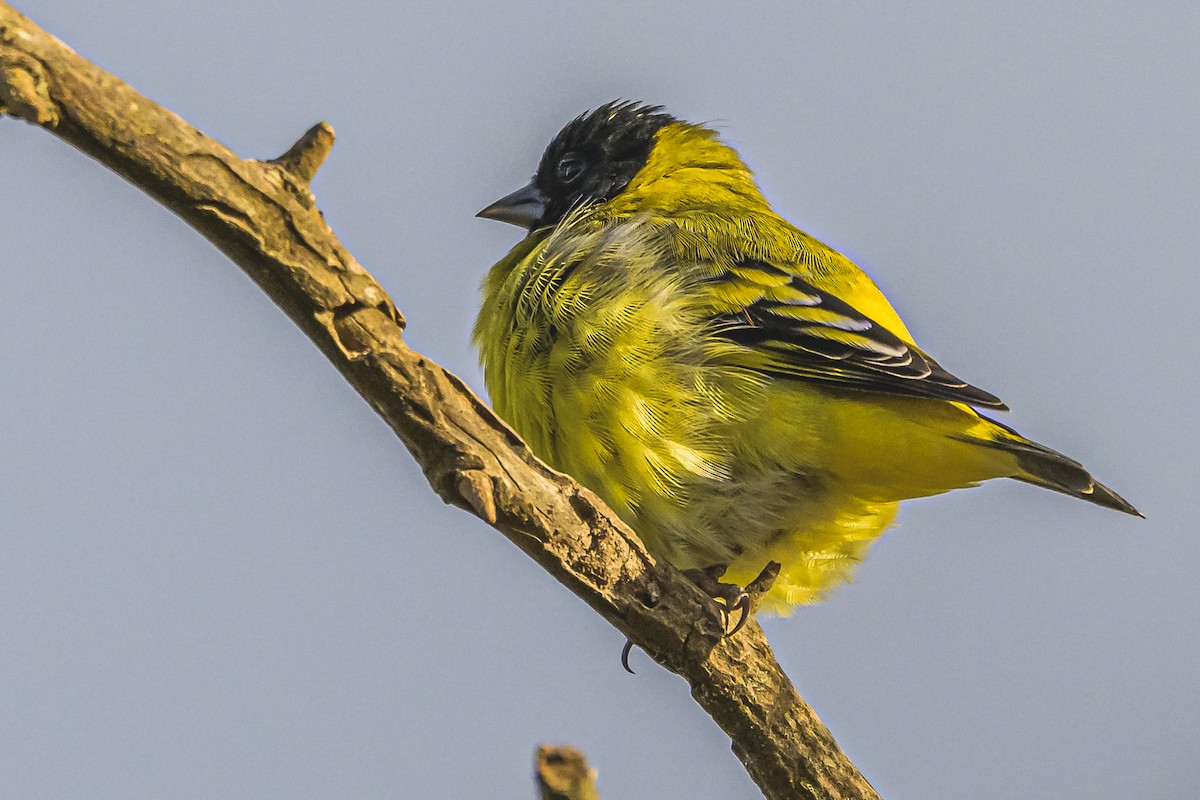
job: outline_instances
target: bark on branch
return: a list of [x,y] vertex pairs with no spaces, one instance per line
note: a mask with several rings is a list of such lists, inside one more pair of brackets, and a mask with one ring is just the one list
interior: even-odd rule
[[402,317],[385,291],[349,253],[325,223],[307,186],[333,143],[333,130],[322,122],[281,157],[268,161],[245,160],[80,56],[0,0],[0,111],[37,125],[86,152],[173,210],[245,270],[304,332],[399,436],[421,465],[433,489],[447,502],[472,512],[502,533],[662,665],[688,681],[694,697],[732,739],[732,748],[768,798],[877,798],[875,792],[849,761],[779,667],[758,625],[753,622],[735,637],[723,640],[712,602],[669,565],[654,561],[634,534],[592,493],[541,463],[500,419],[456,377],[405,345]]

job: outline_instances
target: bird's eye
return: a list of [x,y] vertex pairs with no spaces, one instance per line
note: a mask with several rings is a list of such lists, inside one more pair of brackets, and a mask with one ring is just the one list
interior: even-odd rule
[[569,185],[575,182],[583,173],[587,167],[587,163],[583,157],[575,153],[568,153],[559,160],[556,168],[556,172],[558,180],[565,185]]

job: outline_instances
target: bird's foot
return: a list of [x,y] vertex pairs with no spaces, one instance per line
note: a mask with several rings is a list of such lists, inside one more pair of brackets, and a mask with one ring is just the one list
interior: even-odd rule
[[701,569],[691,569],[682,571],[695,585],[719,603],[721,612],[723,634],[725,638],[731,637],[739,632],[757,609],[762,596],[770,590],[780,570],[780,564],[770,560],[757,577],[744,588],[732,583],[723,582],[719,580],[728,567],[721,565],[715,565]]
[[743,628],[751,614],[751,596],[744,589],[736,584],[723,582],[719,580],[727,569],[727,565],[715,565],[705,568],[683,570],[683,574],[703,592],[719,602],[723,634],[727,638],[733,636]]
[[[758,606],[759,600],[772,586],[780,570],[780,564],[770,560],[757,577],[744,588],[732,583],[726,583],[719,580],[726,570],[726,566],[716,565],[701,569],[683,570],[683,574],[701,590],[718,602],[720,608],[723,638],[732,637],[742,629]],[[634,642],[627,638],[621,652],[621,663],[624,669],[631,674],[635,674],[629,663],[629,658]]]
[[[741,630],[750,617],[751,611],[751,595],[736,584],[720,582],[719,579],[726,570],[726,566],[716,565],[707,568],[683,570],[683,574],[703,592],[717,601],[720,610],[723,638],[731,637]],[[629,664],[629,658],[633,645],[632,639],[627,638],[621,653],[621,665],[629,674],[636,674]],[[732,617],[737,612],[737,618]]]

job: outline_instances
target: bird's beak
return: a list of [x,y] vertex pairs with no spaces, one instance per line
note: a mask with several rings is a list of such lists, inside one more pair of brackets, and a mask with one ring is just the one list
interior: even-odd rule
[[531,229],[545,214],[545,198],[535,184],[532,182],[524,187],[504,197],[478,212],[477,217],[492,219]]

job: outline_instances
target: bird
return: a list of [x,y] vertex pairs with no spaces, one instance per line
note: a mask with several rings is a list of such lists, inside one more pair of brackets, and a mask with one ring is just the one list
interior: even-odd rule
[[846,580],[895,517],[900,502],[1008,477],[1132,515],[1142,514],[1073,459],[1027,438],[985,414],[1009,409],[998,397],[953,375],[921,348],[877,285],[848,258],[775,213],[737,152],[709,127],[682,121],[655,105],[614,100],[570,120],[546,147],[531,183],[484,208],[478,216],[525,228],[526,236],[486,273],[473,337],[492,405],[542,460],[594,491],[642,538],[651,553],[685,572],[728,609],[747,605],[743,587],[773,561],[779,570],[759,610],[787,615],[800,605],[819,602]]

